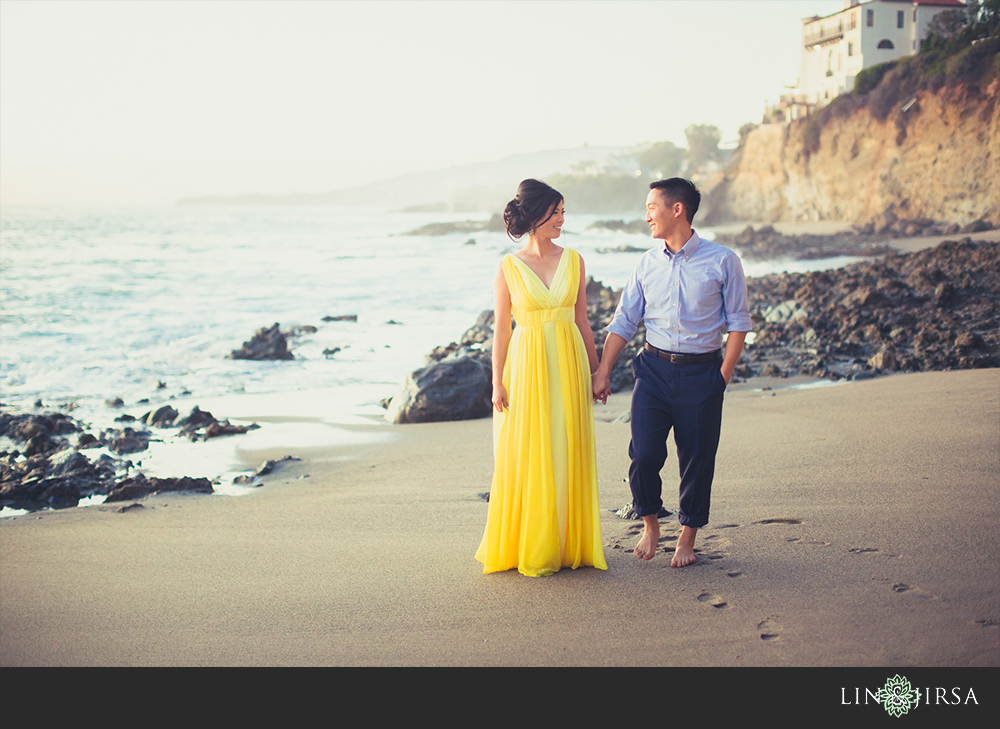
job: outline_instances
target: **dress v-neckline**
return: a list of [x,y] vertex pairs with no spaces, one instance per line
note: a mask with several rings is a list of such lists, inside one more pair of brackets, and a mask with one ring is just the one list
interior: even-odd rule
[[551,294],[551,285],[554,284],[560,272],[564,258],[565,258],[566,248],[564,247],[560,254],[560,258],[549,285],[546,285],[545,283],[529,264],[514,254],[511,254],[512,259],[513,258],[522,264],[531,272],[547,292]]

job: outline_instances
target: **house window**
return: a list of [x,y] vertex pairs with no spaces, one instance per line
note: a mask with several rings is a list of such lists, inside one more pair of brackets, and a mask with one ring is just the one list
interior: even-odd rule
[[874,27],[874,10],[870,9],[866,9],[866,23],[867,27]]
[[887,39],[883,39],[878,43],[877,48],[880,49],[894,49],[894,45],[891,41]]
[[853,56],[853,42],[849,42],[848,45],[848,56],[851,57]]
[[917,9],[915,8],[914,7],[912,17],[912,21],[915,23],[917,19]]
[[854,30],[856,27],[857,12],[852,12],[850,18],[850,30]]
[[904,28],[904,23],[905,15],[904,11],[897,11],[897,28]]

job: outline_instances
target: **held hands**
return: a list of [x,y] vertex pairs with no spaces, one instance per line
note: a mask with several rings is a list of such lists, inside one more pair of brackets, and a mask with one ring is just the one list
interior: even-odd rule
[[599,370],[592,375],[592,387],[594,402],[600,400],[602,404],[606,404],[607,398],[611,393],[610,378]]
[[507,391],[501,383],[496,383],[493,387],[492,401],[494,409],[499,413],[503,414],[503,411],[509,407]]

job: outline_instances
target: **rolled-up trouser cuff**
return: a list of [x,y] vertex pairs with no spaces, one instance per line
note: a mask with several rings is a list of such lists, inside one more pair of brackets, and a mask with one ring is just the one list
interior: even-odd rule
[[709,519],[708,515],[700,515],[688,516],[690,515],[678,514],[678,520],[683,526],[687,526],[693,528],[700,528],[704,526],[708,523]]
[[659,504],[651,506],[643,506],[633,501],[633,509],[638,516],[643,517],[650,515],[657,515],[662,507],[662,500]]

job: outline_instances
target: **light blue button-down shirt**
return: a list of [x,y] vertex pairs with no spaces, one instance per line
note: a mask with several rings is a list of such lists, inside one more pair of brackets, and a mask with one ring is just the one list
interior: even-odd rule
[[703,240],[692,230],[692,236],[677,254],[671,253],[664,243],[643,253],[625,286],[614,317],[606,329],[629,342],[641,321],[645,321],[646,341],[654,347],[677,353],[695,354],[715,351],[721,347],[724,331],[752,331],[745,279],[740,259],[732,250],[713,241]]

